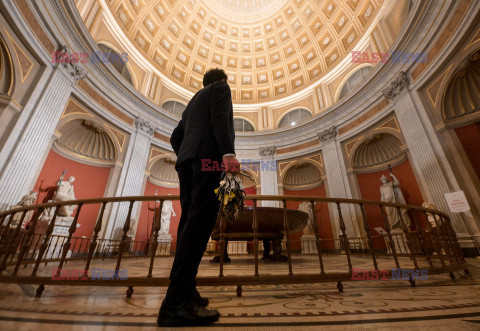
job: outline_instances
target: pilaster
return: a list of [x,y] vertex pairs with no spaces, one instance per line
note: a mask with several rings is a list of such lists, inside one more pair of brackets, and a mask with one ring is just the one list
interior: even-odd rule
[[[144,181],[144,177],[152,136],[157,127],[141,117],[137,117],[135,124],[137,129],[131,138],[126,158],[120,177],[118,186],[115,195],[116,197],[125,196],[139,196],[143,194],[142,189]],[[105,238],[111,238],[116,228],[123,227],[127,217],[129,204],[128,202],[124,202],[116,204],[110,217],[109,222],[106,228]],[[135,218],[138,209],[141,205],[141,202],[136,202],[133,207],[132,211],[131,218]]]
[[[262,160],[260,166],[261,195],[279,195],[278,179],[276,163],[275,158],[276,150],[276,146],[270,146],[266,147],[259,147],[259,154]],[[262,201],[260,206],[271,207],[279,207],[281,204],[277,201]]]
[[[0,210],[5,210],[10,205],[18,201],[28,190],[35,178],[36,170],[41,167],[42,157],[48,147],[56,126],[71,94],[73,87],[79,79],[83,79],[86,75],[86,70],[77,63],[60,63],[53,70],[43,90],[29,116],[23,123],[19,123],[23,128],[14,146],[7,157],[0,174]],[[64,46],[61,51],[68,51]]]
[[[444,194],[452,191],[453,183],[449,183],[447,175],[441,167],[441,161],[435,152],[434,143],[440,143],[437,141],[433,143],[432,139],[439,139],[435,136],[428,136],[427,129],[426,125],[432,125],[422,122],[419,112],[423,109],[417,109],[411,94],[408,88],[410,82],[408,77],[405,72],[400,72],[399,76],[392,82],[388,88],[382,91],[385,97],[393,101],[397,118],[403,134],[409,148],[412,163],[415,169],[424,192],[426,201],[434,203],[438,209],[449,214],[449,209],[445,199]],[[460,216],[456,214],[452,214],[452,224],[459,237],[467,233],[467,229],[464,222]]]
[[[336,139],[337,135],[337,130],[335,126],[322,132],[318,135],[319,139],[322,144],[322,153],[324,161],[327,181],[328,193],[329,197],[336,198],[351,198],[351,194],[346,170],[340,146]],[[361,234],[356,220],[354,206],[352,205],[341,204],[342,215],[346,228],[346,232],[349,237],[358,236]],[[341,234],[339,222],[340,222],[338,209],[330,203],[329,207],[333,216],[333,222],[335,226],[334,233]]]

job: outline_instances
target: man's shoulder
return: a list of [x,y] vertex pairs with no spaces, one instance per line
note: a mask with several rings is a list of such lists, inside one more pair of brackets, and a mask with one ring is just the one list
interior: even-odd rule
[[217,81],[209,85],[212,89],[219,90],[230,90],[230,88],[227,82],[221,81]]

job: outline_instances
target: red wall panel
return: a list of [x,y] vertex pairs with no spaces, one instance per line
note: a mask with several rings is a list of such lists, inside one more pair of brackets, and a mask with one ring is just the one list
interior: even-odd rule
[[[255,195],[257,194],[256,187],[254,186],[246,188],[244,188],[244,189],[247,195]],[[246,204],[246,206],[251,207],[253,206],[253,201],[248,201],[247,199]]]
[[480,147],[479,149],[480,141],[480,123],[476,123],[459,128],[454,129],[469,159],[478,177],[480,178]]
[[[71,176],[75,177],[74,188],[75,197],[78,199],[95,198],[100,198],[104,196],[111,169],[111,167],[101,167],[83,164],[70,159],[66,158],[51,150],[49,153],[35,185],[34,190],[39,192],[39,202],[46,202],[53,197],[56,190],[56,184],[64,170],[68,169],[65,175],[65,181]],[[81,225],[74,234],[75,238],[83,236],[91,237],[96,222],[100,207],[99,203],[98,204],[84,205],[79,216],[78,223]]]
[[[317,208],[317,222],[321,240],[322,238],[322,248],[332,250],[334,249],[332,226],[329,214],[328,205],[323,203],[318,203]],[[323,184],[318,187],[312,189],[304,190],[292,190],[284,189],[284,195],[304,196],[327,197],[325,186]],[[292,245],[292,249],[301,249],[301,245],[300,238],[302,234],[298,233],[291,236]],[[294,209],[298,210],[298,207],[301,202],[292,202],[287,202],[287,207],[290,209]]]
[[[422,206],[423,199],[417,182],[411,166],[408,159],[399,165],[391,169],[393,173],[396,176],[400,183],[400,187],[407,204]],[[369,200],[380,201],[381,197],[380,188],[381,184],[380,179],[383,174],[389,178],[389,181],[392,180],[387,170],[370,173],[356,174],[361,194],[361,199]],[[384,248],[386,247],[382,237],[379,237],[377,232],[373,229],[376,227],[381,227],[385,229],[383,218],[379,208],[380,207],[365,205],[366,214],[372,236],[378,236],[373,239],[375,248]],[[423,223],[422,219],[419,217],[419,222]]]

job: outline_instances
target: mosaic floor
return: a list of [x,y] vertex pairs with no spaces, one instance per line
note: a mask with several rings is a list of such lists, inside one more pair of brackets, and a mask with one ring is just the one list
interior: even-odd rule
[[[429,276],[428,280],[417,281],[417,287],[411,287],[407,281],[380,280],[344,283],[344,292],[339,294],[335,283],[290,285],[243,286],[243,297],[236,297],[235,287],[199,287],[200,292],[211,300],[211,307],[217,308],[222,315],[221,320],[210,328],[267,329],[279,328],[299,330],[308,329],[388,330],[401,328],[447,330],[458,327],[467,330],[480,330],[480,259],[468,259],[471,278],[456,272],[456,280],[452,281],[448,275]],[[154,329],[158,309],[165,293],[165,288],[135,288],[132,299],[127,299],[125,295],[126,287],[47,286],[41,298],[35,298],[36,285],[3,285],[0,289],[0,330],[107,330]],[[253,274],[253,258],[233,256],[231,264],[226,265],[225,275]],[[122,261],[122,269],[128,270],[128,276],[142,276],[148,268],[148,260],[139,258]],[[318,272],[318,260],[314,257],[294,256],[294,272]],[[324,260],[327,272],[345,271],[346,265],[344,256],[327,256]],[[285,274],[288,269],[286,264],[260,262],[260,274]],[[159,276],[168,274],[172,258],[163,258],[156,262],[154,275]],[[207,256],[201,264],[200,275],[218,275],[218,265],[210,264]],[[354,267],[371,270],[371,261],[366,257],[353,257]],[[113,268],[115,260],[95,261],[93,268]],[[380,258],[379,269],[393,268],[392,259]],[[84,262],[68,262],[66,269],[82,269]],[[41,266],[39,274],[50,275],[53,265]],[[399,262],[405,268],[411,267],[411,262],[404,258]],[[29,266],[22,272],[28,272]]]

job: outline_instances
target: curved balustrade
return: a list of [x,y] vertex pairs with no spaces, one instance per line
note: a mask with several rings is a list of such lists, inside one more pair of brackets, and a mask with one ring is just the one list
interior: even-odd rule
[[[305,196],[270,196],[250,195],[245,199],[253,203],[250,239],[253,249],[248,257],[252,262],[251,270],[244,270],[245,275],[231,274],[225,269],[224,256],[227,234],[225,216],[219,219],[219,276],[199,276],[196,281],[198,286],[223,285],[237,286],[237,294],[241,296],[241,285],[296,283],[335,282],[339,290],[343,291],[343,281],[369,279],[369,277],[358,277],[355,257],[369,258],[371,265],[371,274],[382,273],[383,277],[391,278],[395,270],[408,269],[416,272],[425,271],[430,275],[447,273],[454,279],[454,271],[468,271],[460,246],[448,215],[438,211],[409,205],[350,199],[324,198]],[[35,205],[0,212],[0,283],[38,284],[37,296],[41,295],[46,285],[121,286],[128,287],[127,296],[132,296],[134,286],[168,286],[168,276],[160,277],[155,272],[166,258],[157,253],[167,251],[157,240],[159,235],[161,206],[165,200],[178,200],[179,196],[164,196],[152,196],[88,199]],[[317,219],[317,212],[313,213],[312,223],[315,259],[310,259],[308,263],[319,264],[316,272],[306,273],[296,272],[296,263],[302,256],[291,245],[297,243],[292,237],[288,205],[307,201],[315,211],[319,204],[323,207],[330,205],[332,213],[336,213],[334,232],[338,231],[336,238],[326,238],[320,231],[319,223],[327,220]],[[264,221],[258,211],[258,202],[265,201],[278,201],[283,212],[282,228],[278,229],[284,238],[284,245],[286,252],[286,267],[283,272],[273,274],[271,270],[261,270],[259,260],[260,243],[259,226]],[[135,241],[128,237],[133,206],[150,201],[160,202],[160,207],[155,210],[151,225],[152,232],[148,241]],[[78,220],[86,205],[95,205],[100,208],[91,238],[75,236]],[[120,204],[128,204],[128,215],[125,220],[117,220],[122,231],[118,240],[101,239],[112,210],[116,210]],[[119,277],[122,265],[128,258],[142,258],[149,259],[145,275],[125,278]],[[99,259],[113,259],[115,280],[103,280],[92,276],[91,263]],[[60,235],[53,230],[63,221],[58,214],[60,206],[76,205],[75,215],[66,232]],[[349,236],[350,230],[344,216],[346,206],[361,221],[363,235],[358,237]],[[66,263],[81,263],[85,263],[80,276],[67,279],[60,277]],[[391,229],[386,213],[394,208],[400,216],[401,231]],[[345,261],[342,270],[332,270],[325,259],[332,256]],[[384,231],[381,235],[373,233],[368,217],[381,221]],[[379,262],[379,256],[390,258],[389,269],[383,269]],[[57,268],[55,275],[47,276],[44,267],[49,263]],[[47,222],[41,221],[45,214],[50,215]],[[409,281],[414,287],[416,278],[410,277]]]

